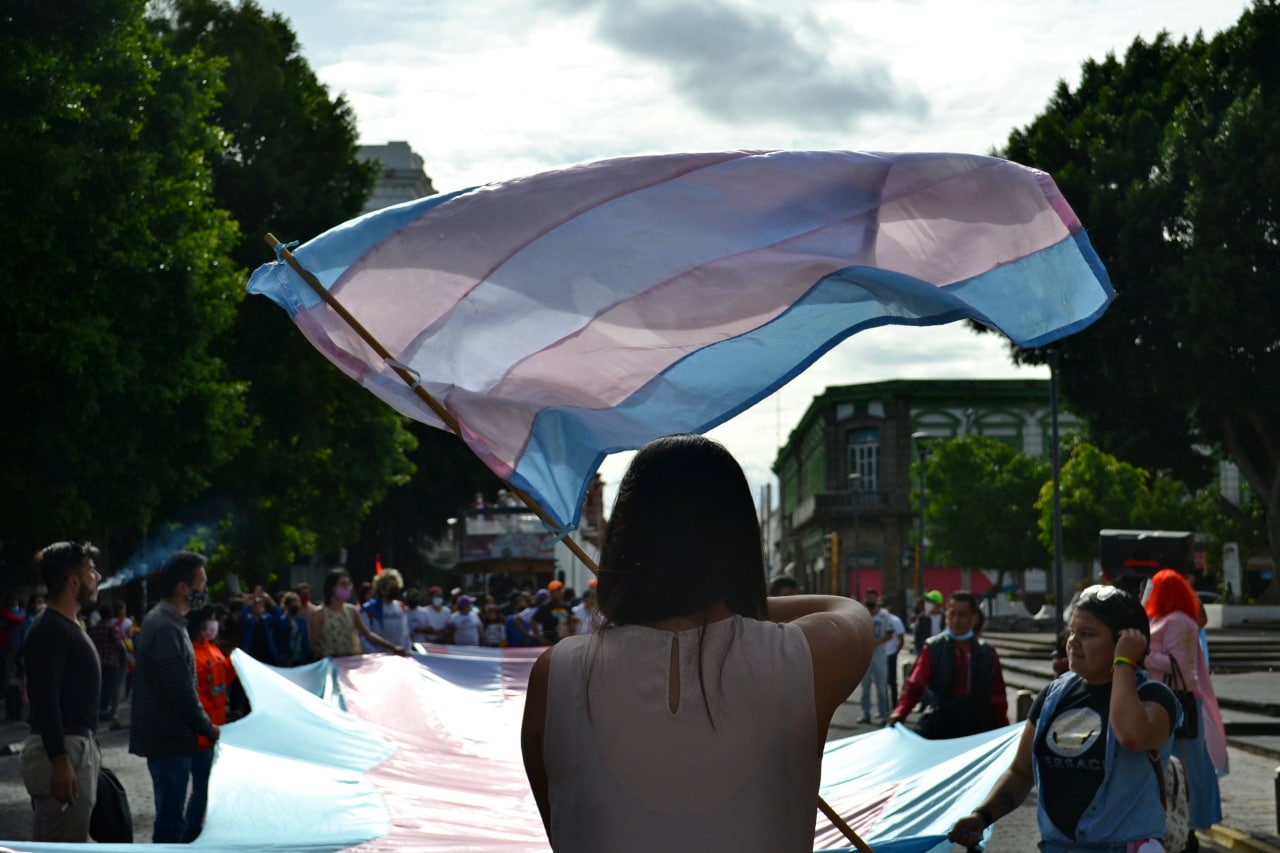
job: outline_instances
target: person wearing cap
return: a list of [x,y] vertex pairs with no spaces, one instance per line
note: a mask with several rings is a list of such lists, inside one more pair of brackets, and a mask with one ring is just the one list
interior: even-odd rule
[[981,611],[975,596],[965,590],[951,594],[945,613],[945,630],[928,639],[903,687],[897,705],[887,720],[889,727],[906,720],[917,703],[924,699],[925,710],[915,725],[916,732],[929,739],[954,738],[986,731],[1008,725],[1008,701],[999,658],[994,648],[982,641],[976,634],[981,622]]
[[481,645],[481,637],[482,621],[473,608],[474,601],[471,597],[464,594],[457,598],[456,603],[457,610],[449,616],[446,634],[449,640],[455,645],[477,646]]
[[870,618],[862,604],[839,595],[768,598],[758,522],[752,491],[740,466],[720,444],[695,434],[658,438],[636,453],[624,477],[606,530],[599,566],[598,603],[606,619],[601,631],[565,637],[540,656],[531,671],[520,738],[526,770],[552,849],[560,853],[606,850],[812,850],[822,750],[832,715],[858,684],[873,652]]
[[414,642],[440,644],[446,641],[448,623],[451,612],[445,605],[444,592],[440,586],[431,586],[428,591],[428,605],[410,611],[412,637]]
[[941,633],[945,627],[943,610],[944,598],[941,592],[935,589],[927,592],[923,598],[927,608],[917,617],[914,629],[914,650],[917,655],[923,650],[928,639]]
[[564,599],[564,584],[558,580],[552,580],[546,588],[548,596],[538,607],[534,615],[534,619],[539,628],[544,641],[553,645],[564,637],[573,634],[573,616],[570,606]]
[[1030,711],[1014,759],[976,810],[955,823],[948,838],[959,845],[976,846],[992,823],[1015,810],[1035,785],[1038,791],[1037,819],[1042,853],[1077,851],[1163,851],[1166,821],[1159,779],[1148,753],[1156,751],[1160,765],[1168,762],[1172,732],[1181,718],[1177,700],[1166,685],[1147,679],[1140,668],[1148,649],[1150,629],[1147,615],[1137,598],[1114,586],[1091,586],[1081,593],[1070,622],[1067,649],[1070,670],[1040,692]]

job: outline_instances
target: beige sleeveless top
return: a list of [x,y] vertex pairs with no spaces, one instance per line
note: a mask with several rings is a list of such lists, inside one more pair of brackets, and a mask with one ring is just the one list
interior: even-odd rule
[[340,656],[359,655],[361,651],[357,637],[357,629],[354,621],[359,618],[355,606],[345,603],[341,612],[337,613],[325,606],[318,618],[321,620],[319,643],[321,656]]
[[[550,794],[552,846],[557,851],[768,851],[813,851],[820,766],[816,728],[812,662],[807,642],[799,627],[736,617],[709,624],[704,638],[701,685],[698,664],[698,629],[675,632],[628,626],[562,639],[551,652],[544,747]],[[673,652],[679,668],[679,705],[673,713],[669,704],[669,681]],[[714,724],[709,719],[703,697],[703,684]]]

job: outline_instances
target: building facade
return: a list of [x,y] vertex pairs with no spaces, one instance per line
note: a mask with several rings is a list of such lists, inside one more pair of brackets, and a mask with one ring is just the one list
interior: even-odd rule
[[436,194],[436,190],[424,169],[424,160],[411,149],[408,143],[403,141],[395,141],[380,145],[360,145],[357,151],[358,158],[364,162],[377,161],[381,166],[372,192],[361,212],[365,213]]
[[[917,571],[922,589],[984,588],[987,580],[930,561],[927,529],[922,557],[916,551],[921,522],[911,468],[932,441],[974,434],[996,438],[1027,454],[1050,457],[1052,426],[1049,380],[902,380],[831,388],[815,398],[775,460],[774,471],[779,480],[780,554],[771,561],[808,591],[861,596],[871,587],[902,608],[916,600]],[[1073,429],[1078,421],[1067,412],[1059,412],[1059,435]]]

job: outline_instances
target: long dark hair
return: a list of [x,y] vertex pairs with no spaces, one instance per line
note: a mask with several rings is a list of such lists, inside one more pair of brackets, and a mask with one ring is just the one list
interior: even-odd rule
[[611,625],[646,624],[673,617],[694,615],[721,601],[733,612],[751,618],[763,618],[766,611],[766,584],[756,511],[745,475],[733,456],[719,443],[699,435],[685,434],[656,438],[637,453],[624,476],[607,528],[601,556],[597,595],[599,608]]
[[[721,601],[734,614],[762,620],[767,614],[766,583],[758,522],[748,483],[740,466],[723,445],[699,435],[681,434],[654,439],[637,453],[624,476],[606,532],[600,560],[597,604],[606,621],[601,641],[612,627],[650,624],[672,617],[699,617],[698,677],[708,721],[715,725],[705,685],[702,645],[708,622],[708,609]],[[590,667],[586,668],[587,711],[590,716]]]

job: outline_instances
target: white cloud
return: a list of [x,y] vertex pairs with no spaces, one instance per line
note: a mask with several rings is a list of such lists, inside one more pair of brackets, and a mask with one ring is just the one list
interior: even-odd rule
[[[434,0],[428,4],[383,0],[263,0],[291,19],[309,62],[332,91],[346,94],[357,114],[363,142],[407,140],[424,159],[437,189],[448,191],[582,161],[643,152],[770,148],[820,148],[986,152],[1043,110],[1060,78],[1076,84],[1082,61],[1124,51],[1138,35],[1150,41],[1163,28],[1180,37],[1202,29],[1209,35],[1236,22],[1249,0],[1061,0],[1052,4],[1010,0],[813,0],[708,0],[702,3],[604,0]],[[1045,376],[1045,371],[1014,368],[998,335],[978,336],[957,324],[925,329],[888,328],[864,332],[831,351],[783,390],[712,432],[740,458],[754,484],[766,482],[779,440],[784,441],[815,395],[828,386],[900,378]],[[601,472],[614,489],[629,455],[607,459]]]

